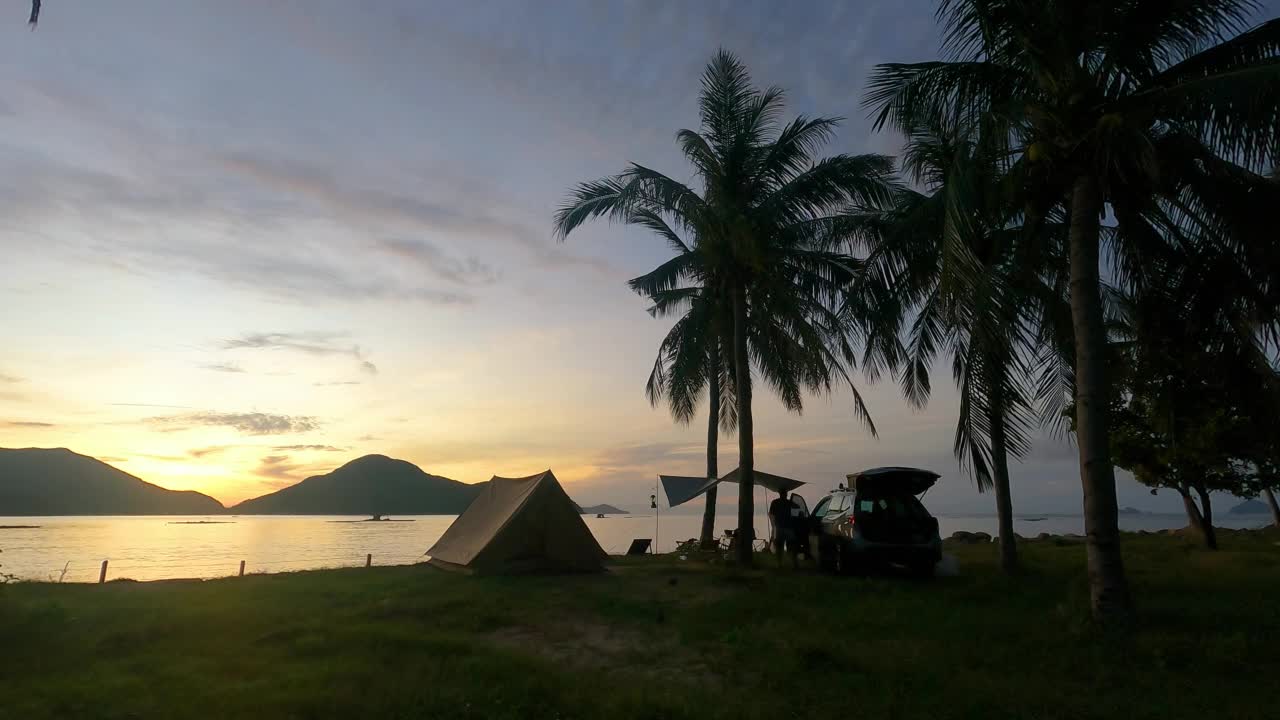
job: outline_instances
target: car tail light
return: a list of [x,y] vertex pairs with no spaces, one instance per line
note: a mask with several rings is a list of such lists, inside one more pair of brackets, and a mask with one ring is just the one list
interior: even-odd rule
[[844,523],[848,526],[854,526],[856,523],[855,515],[851,512],[846,519]]

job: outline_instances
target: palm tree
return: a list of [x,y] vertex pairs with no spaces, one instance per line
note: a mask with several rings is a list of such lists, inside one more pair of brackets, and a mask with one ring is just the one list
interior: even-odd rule
[[[754,537],[754,468],[752,406],[752,369],[777,392],[787,409],[801,412],[804,392],[829,392],[835,377],[843,378],[853,391],[855,412],[874,433],[869,415],[848,373],[855,356],[848,324],[836,309],[858,268],[857,260],[846,252],[849,244],[841,212],[850,203],[872,206],[888,202],[894,189],[891,159],[877,155],[835,155],[814,163],[814,152],[832,137],[838,119],[799,117],[783,126],[777,122],[783,106],[783,90],[773,87],[763,90],[753,87],[745,67],[731,53],[719,51],[703,74],[699,101],[701,130],[681,130],[676,137],[698,180],[697,189],[636,163],[617,175],[577,186],[555,217],[555,228],[562,239],[585,221],[602,216],[617,222],[633,222],[639,212],[651,212],[692,238],[709,271],[701,284],[728,299],[740,470],[738,530],[741,537]],[[750,542],[738,543],[738,562],[751,563]]]
[[[1141,287],[1146,259],[1179,240],[1188,227],[1211,228],[1219,208],[1183,177],[1182,170],[1226,172],[1224,164],[1255,172],[1280,156],[1280,21],[1272,20],[1242,33],[1249,14],[1259,6],[1250,0],[943,0],[938,12],[945,35],[945,61],[878,66],[865,100],[875,110],[877,127],[892,124],[906,131],[930,120],[945,119],[979,126],[1003,147],[1036,197],[1026,204],[1032,223],[1055,206],[1067,208],[1076,432],[1083,490],[1091,600],[1094,617],[1104,620],[1126,617],[1132,606],[1122,562],[1114,477],[1108,436],[1104,317],[1100,294],[1101,216],[1110,208],[1120,231],[1108,246],[1117,283]],[[1225,234],[1206,230],[1214,242],[1231,243]]]
[[[705,387],[708,399],[707,478],[718,477],[718,433],[721,428],[731,432],[736,427],[736,409],[733,402],[732,369],[723,348],[731,343],[727,319],[729,308],[713,282],[705,286],[682,284],[678,278],[685,276],[709,278],[709,268],[699,267],[703,257],[687,244],[657,215],[641,211],[633,220],[635,224],[646,225],[667,239],[677,255],[649,273],[628,281],[632,289],[654,303],[648,312],[655,317],[664,317],[684,312],[661,342],[646,388],[647,397],[655,407],[666,398],[672,417],[679,423],[688,425],[696,414]],[[699,543],[705,548],[713,543],[717,488],[713,484],[705,494],[705,505]]]
[[931,391],[929,372],[939,352],[949,351],[961,401],[953,451],[974,477],[980,491],[995,488],[998,512],[1001,565],[1004,572],[1014,572],[1018,566],[1007,456],[1021,456],[1030,449],[1030,432],[1036,422],[1028,359],[1037,352],[1035,304],[1019,294],[1017,266],[1023,234],[1005,204],[997,158],[989,158],[972,133],[960,129],[936,127],[911,133],[904,157],[904,172],[927,192],[904,189],[891,210],[863,214],[871,247],[869,276],[879,281],[857,312],[873,320],[868,335],[907,336],[903,347],[892,341],[867,343],[883,365],[895,368],[908,401],[923,408]]

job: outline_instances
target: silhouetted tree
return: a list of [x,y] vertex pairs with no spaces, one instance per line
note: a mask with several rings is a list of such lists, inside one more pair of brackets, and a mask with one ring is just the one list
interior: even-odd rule
[[[1032,223],[1055,206],[1067,209],[1076,433],[1083,490],[1091,603],[1095,619],[1108,620],[1129,616],[1132,605],[1122,560],[1109,425],[1104,312],[1101,294],[1102,216],[1110,209],[1120,231],[1107,246],[1118,285],[1142,284],[1146,264],[1190,227],[1213,227],[1220,208],[1213,188],[1196,181],[1266,168],[1280,158],[1280,23],[1274,19],[1244,32],[1249,14],[1259,7],[1251,0],[943,0],[938,12],[945,36],[944,61],[877,66],[865,102],[876,110],[876,127],[892,124],[905,132],[939,120],[982,126],[992,141],[999,140],[1033,196],[1025,205]],[[1028,266],[1021,271],[1034,276],[1044,268]],[[1207,239],[1230,244],[1226,234]]]
[[[889,336],[882,341],[868,342],[868,350],[898,372],[904,394],[913,405],[923,408],[930,394],[930,372],[939,353],[949,353],[961,400],[953,450],[983,491],[995,488],[1002,569],[1011,573],[1018,567],[1007,456],[1020,456],[1030,450],[1030,434],[1038,422],[1030,361],[1037,353],[1040,339],[1035,327],[1040,317],[1018,271],[1029,241],[1008,201],[1000,159],[989,155],[972,129],[936,127],[911,132],[904,156],[904,172],[924,191],[902,190],[893,209],[863,214],[871,249],[867,288],[878,285],[862,305],[849,307],[872,318],[869,337]],[[1062,229],[1060,223],[1040,223],[1041,232]],[[905,336],[901,347],[887,338]]]
[[[642,211],[629,222],[648,227],[666,239],[677,255],[651,272],[629,281],[630,287],[653,302],[649,312],[656,317],[681,315],[662,341],[646,387],[647,397],[654,406],[666,399],[672,417],[682,425],[691,422],[706,390],[708,401],[707,478],[718,477],[718,435],[721,428],[731,432],[737,424],[732,385],[733,371],[726,348],[731,345],[729,307],[698,250],[683,241],[659,215]],[[705,548],[713,543],[717,488],[713,485],[705,494],[705,503],[699,543]]]
[[[602,216],[625,223],[642,211],[658,214],[689,235],[706,260],[709,278],[731,307],[731,354],[739,446],[739,492],[738,533],[747,540],[754,536],[754,455],[752,411],[752,367],[777,392],[788,410],[801,411],[804,391],[828,392],[835,378],[844,378],[852,389],[856,413],[874,433],[874,427],[848,372],[856,357],[847,323],[837,311],[860,264],[847,251],[850,241],[842,213],[851,202],[874,207],[889,202],[893,189],[891,159],[878,155],[837,155],[814,162],[814,152],[832,137],[837,120],[801,117],[780,126],[784,92],[780,88],[755,89],[743,64],[730,53],[721,50],[703,73],[700,100],[701,129],[680,131],[676,137],[700,184],[697,190],[649,168],[634,164],[618,175],[577,186],[555,217],[556,230],[562,239],[588,219]],[[738,561],[751,563],[751,542],[739,542]]]

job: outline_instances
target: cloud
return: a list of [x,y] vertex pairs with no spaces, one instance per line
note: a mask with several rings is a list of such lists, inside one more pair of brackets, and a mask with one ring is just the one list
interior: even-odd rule
[[128,407],[145,407],[152,408],[175,409],[195,409],[190,406],[142,403],[107,403],[111,406]]
[[303,467],[301,463],[294,463],[288,455],[269,455],[261,458],[259,464],[253,472],[258,476],[292,481],[297,479],[293,473]]
[[371,362],[367,360],[364,352],[356,344],[348,345],[340,341],[348,337],[345,333],[319,332],[301,332],[287,333],[277,332],[275,333],[251,333],[223,341],[221,347],[228,350],[241,349],[254,349],[277,350],[298,352],[314,356],[348,356],[357,360],[361,371],[371,374],[377,374],[378,368]]
[[364,435],[357,438],[358,441],[363,442],[368,442],[377,441],[381,438],[373,435]]
[[24,381],[23,378],[15,376],[0,372],[0,383],[13,384],[19,383]]
[[226,450],[228,446],[212,446],[210,447],[189,449],[187,453],[190,457],[199,458],[206,456],[206,455],[219,454]]
[[594,459],[593,464],[605,472],[638,469],[650,470],[667,466],[683,467],[693,463],[705,463],[706,445],[668,442],[618,446],[604,450]]
[[[388,223],[421,232],[511,241],[532,248],[546,245],[546,231],[500,217],[492,212],[487,205],[424,188],[410,194],[377,188],[374,182],[353,177],[350,172],[302,162],[279,155],[240,152],[217,156],[213,161],[263,187],[310,203],[309,213],[320,212],[330,215],[354,227],[382,226]],[[498,278],[495,269],[474,257],[453,258],[437,245],[422,239],[408,240],[396,238],[376,240],[375,245],[401,262],[408,260],[415,268],[447,282],[462,285],[489,285]]]
[[307,432],[319,429],[320,423],[316,418],[308,416],[292,416],[257,412],[243,413],[200,412],[173,416],[167,416],[148,418],[146,422],[155,426],[164,432],[184,431],[199,426],[228,427],[244,434],[253,435],[273,435]]
[[198,366],[203,369],[219,372],[230,373],[245,373],[244,369],[233,363],[209,363]]
[[311,451],[344,452],[349,449],[330,445],[306,444],[301,445],[294,445],[276,446],[271,449],[278,452],[294,451],[292,452]]
[[0,424],[6,427],[23,428],[53,428],[58,426],[53,423],[33,421],[11,421],[4,421]]
[[108,456],[100,455],[95,458],[101,461],[111,463],[119,463],[128,462],[130,458],[115,456]]
[[[325,300],[409,300],[444,306],[466,305],[475,301],[472,290],[483,282],[460,285],[423,265],[408,263],[369,235],[387,230],[337,225],[313,211],[282,214],[278,196],[256,199],[225,188],[234,177],[221,176],[219,186],[210,187],[208,178],[174,177],[172,168],[139,166],[129,173],[96,170],[62,162],[44,154],[0,149],[0,159],[22,182],[0,179],[0,215],[7,223],[17,255],[44,256],[55,250],[78,263],[132,273],[169,277],[182,274],[198,275],[259,294],[296,301]],[[53,235],[40,229],[52,222],[83,222],[92,217],[92,238],[84,241],[79,234]],[[453,268],[440,251],[430,260],[440,268]],[[470,267],[473,259],[463,259],[460,267]],[[182,233],[183,242],[172,241],[175,233]]]
[[407,261],[437,277],[459,285],[475,286],[492,284],[498,280],[500,275],[495,268],[473,257],[462,259],[449,256],[440,247],[424,240],[389,239],[380,241],[380,246],[400,260]]
[[361,381],[332,381],[328,382],[314,382],[312,386],[321,387],[342,386],[361,385]]

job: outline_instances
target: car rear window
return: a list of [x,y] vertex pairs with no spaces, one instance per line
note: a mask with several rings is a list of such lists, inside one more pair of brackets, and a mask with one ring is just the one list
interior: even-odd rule
[[829,510],[829,506],[832,499],[831,497],[825,497],[819,501],[813,512],[815,517],[822,517],[826,515]]
[[894,518],[911,519],[921,519],[930,517],[926,509],[913,495],[892,495],[878,496],[867,494],[860,494],[858,501],[858,512],[869,512]]

